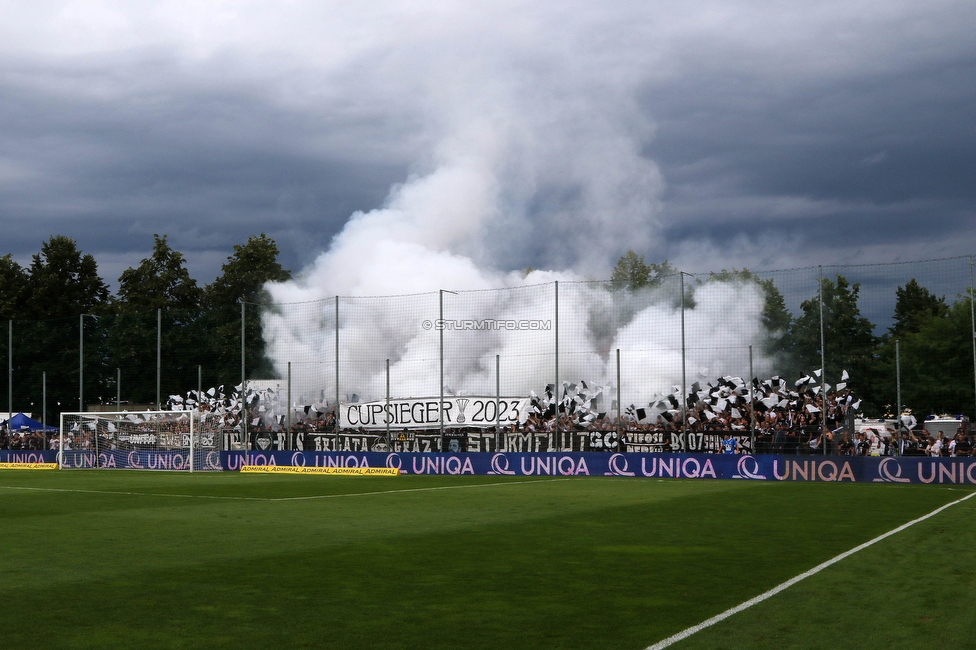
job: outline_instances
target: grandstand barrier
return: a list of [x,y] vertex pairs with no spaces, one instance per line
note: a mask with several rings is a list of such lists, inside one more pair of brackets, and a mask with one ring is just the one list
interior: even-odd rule
[[[878,482],[947,485],[976,485],[976,458],[746,455],[659,453],[456,453],[372,452],[246,452],[226,451],[210,453],[206,461],[212,470],[238,471],[244,466],[371,468],[396,468],[402,474],[425,475],[485,475],[537,477],[600,476],[646,478],[677,478],[715,480],[757,480],[813,482]],[[100,452],[98,459],[93,452],[78,451],[64,453],[62,465],[74,468],[94,468],[188,470],[186,454],[178,451]],[[0,463],[57,463],[57,451],[0,451]]]

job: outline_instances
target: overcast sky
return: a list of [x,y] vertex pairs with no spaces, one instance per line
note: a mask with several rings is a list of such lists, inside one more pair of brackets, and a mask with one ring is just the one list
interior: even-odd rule
[[[976,253],[976,4],[969,0],[776,2],[663,1],[461,3],[401,0],[350,2],[0,2],[0,255],[10,252],[24,264],[52,234],[69,235],[98,260],[102,275],[114,286],[120,273],[149,253],[153,233],[167,234],[200,282],[211,281],[234,246],[263,231],[279,242],[284,265],[297,273],[316,262],[330,273],[359,264],[396,276],[425,259],[451,259],[424,272],[452,274],[441,286],[478,287],[484,275],[532,266],[606,278],[613,261],[629,248],[690,271],[746,266],[755,270],[837,263],[924,259]],[[322,290],[358,293],[437,286],[436,279],[402,286],[365,281],[361,273]],[[335,246],[328,265],[319,256]],[[403,263],[383,266],[390,255]]]

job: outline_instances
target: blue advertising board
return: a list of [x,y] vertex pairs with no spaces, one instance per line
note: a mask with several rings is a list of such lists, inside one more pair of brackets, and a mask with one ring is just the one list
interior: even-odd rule
[[[451,475],[566,476],[598,476],[830,482],[879,482],[976,485],[976,458],[878,457],[691,454],[661,453],[469,453],[343,452],[247,452],[247,464],[334,467],[395,467],[405,474]],[[235,471],[243,464],[243,452],[223,452],[220,458],[224,469]]]
[[[465,453],[268,451],[247,453],[246,465],[336,467],[389,467],[399,469],[402,474],[424,475],[573,476],[605,476],[624,477],[835,482],[879,482],[948,485],[976,485],[976,458],[744,455],[660,453],[595,453],[591,452],[541,453]],[[114,468],[127,469],[190,470],[187,450],[176,451],[104,451],[97,454],[89,451],[65,451],[61,466],[68,468]],[[244,452],[197,451],[193,469],[239,471],[244,462]],[[0,462],[31,463],[52,463],[58,460],[56,451],[0,450]]]

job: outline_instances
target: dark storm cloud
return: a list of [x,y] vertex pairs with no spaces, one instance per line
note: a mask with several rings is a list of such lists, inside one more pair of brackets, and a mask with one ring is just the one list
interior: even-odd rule
[[[976,48],[969,29],[976,12],[968,3],[715,3],[711,2],[580,4],[571,11],[548,1],[435,7],[401,1],[370,8],[340,4],[242,2],[235,12],[174,4],[45,3],[13,13],[0,29],[0,250],[25,261],[50,234],[68,234],[97,256],[108,281],[149,251],[153,232],[166,233],[202,282],[213,278],[233,245],[262,230],[279,241],[285,265],[296,271],[317,259],[338,233],[344,248],[319,270],[324,278],[359,261],[377,266],[403,254],[403,266],[382,267],[378,275],[398,277],[421,256],[445,262],[430,265],[429,277],[459,273],[457,255],[488,273],[533,265],[605,276],[616,257],[631,247],[692,270],[724,266],[767,268],[860,260],[912,259],[976,252],[976,128],[971,116],[976,94]],[[367,263],[361,253],[383,238],[416,248],[389,250]],[[349,277],[342,287],[378,287]]]
[[662,238],[670,245],[704,240],[713,246],[740,251],[742,264],[755,264],[756,252],[772,242],[805,247],[803,262],[833,263],[847,258],[853,249],[886,246],[873,261],[971,253],[976,239],[976,134],[971,109],[976,103],[976,47],[967,51],[871,75],[861,71],[824,81],[769,83],[756,74],[687,77],[647,93],[647,110],[657,118],[658,130],[646,153],[660,164],[667,186],[663,199],[671,216]]
[[[0,123],[4,124],[0,150],[0,214],[3,225],[3,248],[24,262],[50,235],[63,234],[75,238],[84,251],[94,253],[102,263],[102,273],[111,283],[152,246],[152,233],[169,234],[171,244],[186,254],[195,275],[209,282],[234,245],[261,231],[277,239],[286,261],[297,270],[321,251],[353,211],[380,205],[391,184],[405,177],[405,164],[316,149],[308,144],[321,136],[323,116],[285,110],[270,103],[256,88],[182,84],[173,57],[158,53],[122,62],[97,59],[74,64],[69,70],[9,60],[1,64],[10,80],[0,101]],[[77,93],[77,85],[114,83],[134,87],[143,76],[156,82],[136,93]],[[111,261],[120,255],[127,261],[120,267]],[[330,127],[339,130],[350,126],[337,123]]]

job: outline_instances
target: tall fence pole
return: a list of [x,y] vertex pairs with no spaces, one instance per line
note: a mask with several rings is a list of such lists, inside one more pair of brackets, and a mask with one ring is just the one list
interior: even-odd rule
[[438,323],[439,335],[439,431],[441,438],[441,445],[443,445],[444,425],[443,403],[444,401],[444,350],[443,333],[444,329],[443,310],[443,299],[444,289],[439,290],[439,319]]
[[559,293],[558,288],[559,284],[557,279],[554,283],[554,364],[555,375],[553,395],[554,405],[554,424],[553,433],[556,450],[561,448],[559,439],[560,435],[559,407],[561,400],[560,394],[559,373]]
[[900,363],[900,341],[896,339],[895,343],[896,361],[896,398],[897,404],[896,409],[896,416],[898,424],[897,431],[901,434],[902,425],[902,421],[901,417],[902,409],[901,380]]
[[825,455],[827,450],[826,427],[827,396],[826,385],[825,347],[824,324],[823,301],[823,292],[824,282],[822,266],[819,266],[819,287],[818,294],[820,326],[821,377],[821,439]]
[[755,445],[756,425],[754,403],[754,388],[753,351],[753,346],[749,345],[749,388],[750,410],[750,431],[751,445],[750,447],[751,453],[756,454],[756,449]]
[[339,418],[340,414],[339,397],[340,394],[339,389],[340,373],[339,362],[340,346],[339,339],[339,295],[335,296],[335,395],[334,418],[334,431],[335,435],[334,446],[334,451],[338,451],[339,435]]
[[496,440],[495,451],[499,450],[501,445],[502,435],[500,421],[500,355],[496,354],[495,374],[496,376],[496,398],[495,403],[496,409]]
[[[973,348],[974,378],[974,396],[976,396],[976,307],[974,307],[974,300],[976,300],[976,285],[974,285],[974,258],[970,255],[970,296],[971,318],[971,328]],[[974,411],[974,419],[976,419],[976,411]]]
[[47,408],[46,404],[47,400],[46,379],[46,371],[42,371],[42,426],[46,433],[46,418]]
[[386,403],[385,408],[386,410],[385,415],[386,435],[387,445],[390,441],[390,422],[391,418],[390,403],[390,361],[388,357],[386,360]]
[[161,407],[161,307],[157,311],[157,333],[156,378],[156,406],[157,410],[162,410]]
[[680,276],[681,336],[682,381],[681,411],[682,417],[682,449],[684,450],[687,443],[687,396],[686,373],[686,351],[685,328],[685,302],[684,279],[685,272],[681,271]]
[[247,437],[248,405],[246,381],[245,341],[246,327],[245,323],[246,309],[246,304],[242,296],[241,303],[241,335],[240,339],[241,383],[241,427],[243,458],[242,465],[246,463],[248,442]]
[[287,402],[286,429],[286,446],[287,450],[291,450],[293,446],[291,437],[292,433],[292,364],[289,360],[287,364],[287,393],[286,398]]
[[443,297],[445,293],[456,295],[456,292],[441,289],[439,292],[439,320],[438,324],[439,334],[439,342],[440,386],[439,415],[441,442],[443,446],[444,424],[444,328]]
[[617,407],[617,432],[618,448],[623,447],[622,430],[622,403],[621,380],[621,360],[620,349],[616,348],[616,363]]
[[13,365],[12,361],[13,357],[12,334],[13,330],[13,322],[12,319],[8,321],[8,419],[12,417],[13,413],[12,401],[13,383],[12,379],[13,373]]
[[[121,403],[121,372],[120,368],[117,368],[116,377],[116,386],[117,390],[116,401],[116,410],[117,412],[121,411],[120,405]],[[198,399],[199,401],[199,394]]]
[[83,314],[79,316],[79,413],[84,411],[83,391],[84,379],[84,359],[83,355],[84,345],[84,316]]
[[189,418],[189,472],[192,473],[194,472],[194,425],[195,417],[193,411],[189,411]]

